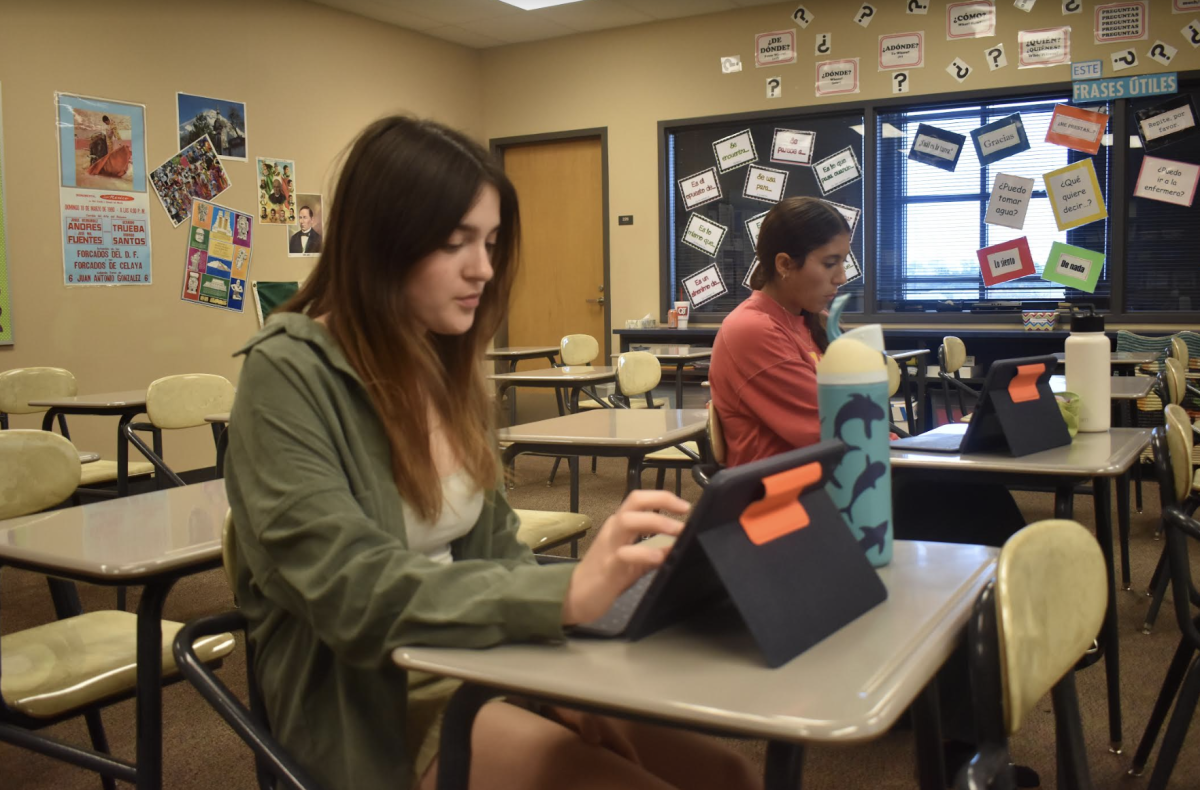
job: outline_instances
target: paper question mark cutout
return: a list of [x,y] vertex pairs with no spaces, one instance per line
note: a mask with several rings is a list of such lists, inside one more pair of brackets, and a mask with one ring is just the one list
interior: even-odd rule
[[792,15],[794,23],[804,28],[806,28],[812,20],[808,15],[807,9],[803,6],[798,6]]
[[869,21],[875,12],[874,7],[869,4],[864,3],[859,10],[859,14],[855,21],[862,26],[865,27],[869,24]]
[[893,74],[894,85],[893,86],[893,93],[904,93],[908,92],[907,81],[908,83],[908,74],[905,72],[898,72]]
[[958,79],[965,79],[969,75],[970,71],[969,67],[964,67],[962,64],[954,64]]
[[928,5],[920,3],[920,0],[909,0],[907,8],[909,13],[923,13],[928,10]]
[[1129,49],[1121,53],[1112,53],[1111,59],[1114,70],[1123,70],[1137,65],[1137,58],[1135,50]]
[[1073,13],[1078,12],[1081,8],[1079,0],[1066,0],[1063,4],[1063,13]]
[[1132,50],[1127,50],[1123,56],[1115,59],[1125,63],[1131,66],[1136,62],[1136,53]]
[[780,92],[781,80],[775,77],[771,77],[766,80],[767,86],[767,98],[775,98],[779,96]]
[[1200,44],[1200,28],[1198,28],[1193,24],[1189,24],[1188,29],[1190,33],[1190,42],[1195,46]]
[[1161,43],[1156,43],[1150,50],[1150,57],[1167,58],[1167,52],[1165,46]]
[[987,54],[992,60],[993,68],[998,68],[1000,59],[1003,55],[1003,50],[998,48],[995,48],[988,50]]
[[826,54],[830,52],[829,34],[824,33],[820,35],[816,48],[816,52],[819,54]]

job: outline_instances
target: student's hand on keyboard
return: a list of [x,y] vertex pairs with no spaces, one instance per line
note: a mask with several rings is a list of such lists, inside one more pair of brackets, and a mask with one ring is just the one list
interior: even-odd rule
[[681,516],[691,508],[686,501],[666,491],[647,491],[637,490],[630,493],[615,513],[605,521],[592,544],[573,572],[563,607],[563,624],[568,625],[590,622],[606,612],[618,596],[648,571],[661,565],[669,551],[668,547],[639,544],[640,537],[657,534],[678,535],[684,526],[682,522],[654,511],[660,511]]

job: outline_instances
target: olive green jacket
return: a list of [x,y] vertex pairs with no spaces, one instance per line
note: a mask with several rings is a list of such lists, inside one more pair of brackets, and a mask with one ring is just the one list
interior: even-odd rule
[[390,651],[405,644],[480,648],[515,640],[562,640],[561,612],[571,567],[537,565],[529,549],[516,540],[517,519],[500,491],[487,491],[483,511],[471,532],[451,545],[455,561],[445,566],[408,551],[405,525],[384,429],[362,383],[325,327],[300,314],[279,314],[238,353],[246,355],[231,419],[224,477],[236,530],[236,598],[250,625],[255,664],[272,731],[293,757],[329,790],[404,789],[411,783],[411,757],[404,741],[407,691],[405,673],[392,665]]

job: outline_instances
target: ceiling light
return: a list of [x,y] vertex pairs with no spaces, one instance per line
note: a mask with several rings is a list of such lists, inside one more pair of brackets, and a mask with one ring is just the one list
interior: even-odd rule
[[534,10],[576,2],[581,0],[501,0],[501,2],[526,10]]

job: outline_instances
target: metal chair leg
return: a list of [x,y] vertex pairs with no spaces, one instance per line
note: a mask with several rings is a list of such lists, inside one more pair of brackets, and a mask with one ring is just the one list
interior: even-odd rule
[[[109,754],[110,750],[99,712],[98,710],[89,710],[84,713],[84,717],[93,748],[97,751]],[[103,790],[116,790],[115,778],[101,775],[100,778]]]
[[553,485],[555,477],[559,467],[562,457],[556,457],[553,464],[547,483],[548,487]]
[[1058,787],[1064,790],[1089,790],[1092,786],[1090,779],[1077,696],[1075,690],[1074,673],[1068,672],[1052,689],[1052,700],[1056,723],[1056,738],[1057,750],[1060,757]]
[[1162,746],[1148,786],[1148,790],[1165,790],[1180,752],[1200,697],[1200,661],[1194,661],[1185,678],[1163,740]]
[[1156,578],[1154,584],[1151,602],[1146,614],[1142,629],[1143,634],[1150,633],[1156,621],[1160,608],[1166,597],[1169,587],[1170,579],[1166,567],[1165,549],[1163,556],[1160,560],[1161,571],[1156,569]]
[[666,467],[658,467],[656,474],[656,479],[655,486],[656,490],[663,490],[665,487]]
[[1135,753],[1129,774],[1140,777],[1143,773],[1163,724],[1181,686],[1195,651],[1182,638],[1169,666],[1158,697],[1152,711],[1142,738]]

